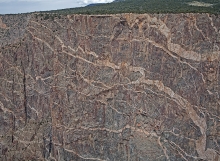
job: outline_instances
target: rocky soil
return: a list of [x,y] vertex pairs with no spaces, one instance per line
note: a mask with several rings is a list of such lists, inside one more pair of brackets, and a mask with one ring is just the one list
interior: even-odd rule
[[1,16],[0,23],[0,160],[5,161],[34,160],[63,161],[157,161],[180,161],[185,160],[192,161],[196,160],[219,161],[220,157],[220,16],[205,14],[148,14],[88,15],[70,15],[52,19],[45,19],[38,15],[33,14]]

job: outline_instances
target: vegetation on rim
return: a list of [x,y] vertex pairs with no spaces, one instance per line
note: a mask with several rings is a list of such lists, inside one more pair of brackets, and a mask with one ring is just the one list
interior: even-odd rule
[[188,5],[191,3],[195,1],[193,0],[117,0],[113,2],[106,4],[100,4],[83,7],[77,8],[72,8],[59,10],[47,11],[42,13],[48,13],[65,14],[63,15],[70,14],[106,14],[127,13],[204,13],[219,14],[220,12],[220,1],[218,0],[198,0],[195,2],[201,3],[205,3],[212,4],[212,5],[208,7],[204,6],[198,6]]

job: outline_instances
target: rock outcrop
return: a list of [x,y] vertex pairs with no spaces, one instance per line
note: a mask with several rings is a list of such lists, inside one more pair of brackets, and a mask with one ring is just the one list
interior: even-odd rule
[[207,160],[220,161],[220,16],[205,14],[139,14],[97,15],[71,15],[45,19],[39,15],[31,14],[25,15],[8,15],[0,17],[0,149],[0,160],[5,161],[27,160],[74,161],[148,161],[159,160],[163,161],[190,160]]

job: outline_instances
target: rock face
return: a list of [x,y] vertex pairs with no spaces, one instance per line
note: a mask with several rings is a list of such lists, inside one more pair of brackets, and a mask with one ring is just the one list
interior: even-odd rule
[[5,161],[30,160],[71,161],[152,161],[211,160],[220,161],[220,16],[205,14],[145,14],[141,15],[133,14],[97,16],[71,15],[46,20],[42,17],[35,15],[12,15],[2,16],[0,20],[0,125],[0,160]]

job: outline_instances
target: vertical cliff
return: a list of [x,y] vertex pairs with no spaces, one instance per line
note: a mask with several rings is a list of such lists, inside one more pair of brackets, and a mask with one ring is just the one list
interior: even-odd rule
[[207,160],[220,161],[220,41],[220,15],[198,14],[126,14],[94,16],[80,15],[72,15],[48,18],[33,14],[25,15],[9,15],[0,17],[0,149],[0,161],[16,160],[85,161],[139,161],[168,160],[172,161],[181,160]]

